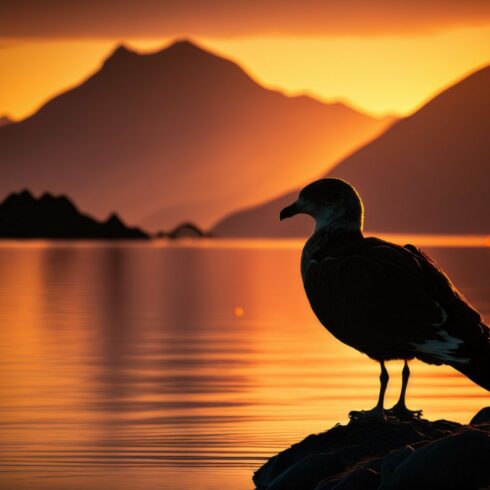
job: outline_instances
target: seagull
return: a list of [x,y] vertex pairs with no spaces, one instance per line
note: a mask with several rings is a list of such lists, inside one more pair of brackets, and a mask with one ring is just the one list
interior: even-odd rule
[[[405,397],[410,374],[408,362],[415,358],[429,364],[451,366],[485,389],[490,391],[490,328],[484,324],[481,316],[454,286],[448,277],[428,255],[413,245],[400,246],[374,237],[364,237],[363,232],[364,210],[362,200],[354,187],[340,179],[326,178],[311,183],[301,190],[297,201],[281,210],[280,221],[301,213],[309,215],[315,219],[315,229],[303,248],[301,259],[301,273],[305,291],[312,309],[323,326],[339,340],[363,353],[381,364],[379,401],[373,409],[349,412],[350,418],[394,416],[401,419],[421,416],[422,410],[408,410]],[[402,384],[399,400],[390,410],[384,411],[384,395],[390,378],[384,362],[403,359]]]

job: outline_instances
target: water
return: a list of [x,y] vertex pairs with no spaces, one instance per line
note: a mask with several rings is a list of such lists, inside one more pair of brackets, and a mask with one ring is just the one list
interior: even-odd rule
[[[312,432],[319,432],[338,422],[346,422],[348,410],[373,407],[378,391],[378,364],[338,342],[320,326],[307,305],[299,277],[299,245],[294,242],[223,242],[127,244],[50,244],[46,242],[4,242],[0,247],[0,488],[7,490],[189,489],[252,489],[251,474],[266,458]],[[408,404],[413,408],[423,408],[427,418],[448,418],[466,423],[479,408],[488,405],[488,394],[449,368],[413,364]],[[483,314],[490,314],[490,248],[432,248],[429,250]],[[400,363],[388,363],[391,377],[387,403],[393,403],[398,395]]]

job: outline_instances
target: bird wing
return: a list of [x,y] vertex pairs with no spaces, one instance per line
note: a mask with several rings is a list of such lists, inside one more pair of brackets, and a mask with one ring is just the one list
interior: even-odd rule
[[[490,328],[483,323],[483,318],[468,302],[452,283],[448,277],[434,262],[427,254],[412,245],[407,245],[404,247],[416,256],[422,268],[426,285],[432,296],[437,299],[447,314],[447,321],[440,327],[444,334],[452,343],[456,338],[457,344],[450,356],[452,358],[443,360],[460,371],[476,383],[490,391]],[[430,349],[437,347],[437,343],[428,344]],[[424,349],[427,350],[427,343]],[[424,348],[424,345],[418,347]]]
[[[357,250],[355,254],[330,257],[313,257],[305,271],[304,278],[305,289],[311,305],[318,318],[337,338],[375,358],[409,358],[417,355],[416,345],[422,345],[428,342],[444,341],[440,334],[441,326],[445,319],[445,314],[426,286],[424,272],[417,256],[405,248],[376,239],[366,239],[362,247]],[[444,362],[437,358],[428,362]]]
[[426,286],[430,294],[438,300],[441,304],[451,315],[455,316],[461,321],[477,324],[483,321],[481,315],[477,312],[457,289],[442,269],[438,267],[429,255],[413,245],[407,244],[404,248],[410,251],[417,259],[422,269]]

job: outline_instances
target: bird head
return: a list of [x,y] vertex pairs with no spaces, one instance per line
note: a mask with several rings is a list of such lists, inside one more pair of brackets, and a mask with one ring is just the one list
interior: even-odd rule
[[301,190],[296,201],[282,210],[280,214],[280,221],[286,219],[298,214],[306,214],[311,216],[315,219],[316,225],[316,230],[323,228],[330,228],[341,229],[351,231],[362,230],[363,222],[363,205],[360,197],[356,190],[349,184],[341,179],[329,178],[325,178],[316,181],[308,185]]

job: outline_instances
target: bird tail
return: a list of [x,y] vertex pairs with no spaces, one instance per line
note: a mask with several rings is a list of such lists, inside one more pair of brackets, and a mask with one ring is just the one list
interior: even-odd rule
[[469,378],[475,383],[489,391],[490,391],[490,330],[486,325],[482,324],[481,325],[483,335],[479,338],[477,342],[472,343],[471,348],[467,349],[472,353],[468,357],[471,359],[467,362],[454,362],[448,363],[454,368]]

